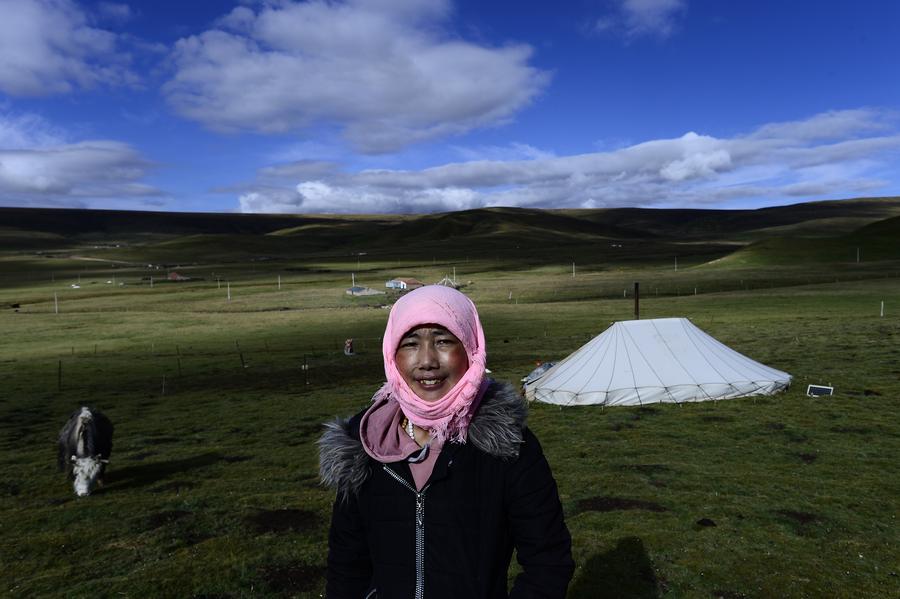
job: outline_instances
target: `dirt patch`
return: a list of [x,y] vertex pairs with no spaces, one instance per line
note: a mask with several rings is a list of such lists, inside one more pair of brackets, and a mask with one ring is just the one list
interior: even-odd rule
[[639,407],[630,414],[629,418],[634,421],[635,420],[639,420],[643,417],[647,416],[651,416],[659,414],[659,410],[657,408],[647,407]]
[[313,591],[318,588],[325,576],[325,566],[293,565],[269,566],[260,567],[258,572],[260,577],[271,590],[279,593],[292,595],[297,593]]
[[872,429],[863,427],[833,427],[829,430],[832,432],[844,434],[870,434],[874,432]]
[[791,510],[778,510],[774,513],[801,525],[805,525],[821,521],[822,517],[816,514]]
[[816,461],[818,456],[816,454],[808,453],[802,453],[797,456],[805,463],[810,464]]
[[630,423],[615,423],[610,427],[612,431],[618,432],[624,429],[632,429],[636,427]]
[[578,503],[578,512],[592,511],[603,512],[629,510],[639,510],[657,512],[665,512],[669,509],[654,502],[642,500],[626,498],[606,496],[599,496],[580,500]]
[[191,514],[192,513],[184,510],[169,510],[152,514],[145,519],[147,530],[153,530],[177,521]]
[[715,527],[718,525],[712,519],[706,518],[702,518],[696,522],[696,525],[702,527]]
[[880,396],[883,395],[879,392],[875,390],[870,389],[866,389],[862,392],[864,396]]
[[249,456],[226,456],[222,459],[227,463],[238,463],[248,461],[253,459]]
[[295,509],[283,509],[279,510],[261,510],[245,519],[258,533],[273,532],[284,532],[288,531],[303,532],[315,529],[320,524],[318,515],[313,512]]
[[798,433],[790,431],[785,431],[785,435],[787,440],[792,443],[804,443],[808,441],[808,437],[802,433]]

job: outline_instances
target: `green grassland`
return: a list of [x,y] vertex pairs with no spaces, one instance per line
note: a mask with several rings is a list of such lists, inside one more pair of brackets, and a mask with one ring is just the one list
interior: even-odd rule
[[[778,396],[705,403],[622,408],[531,406],[529,418],[556,476],[578,565],[569,597],[900,597],[900,250],[897,199],[870,199],[748,211],[540,211],[500,209],[418,217],[322,217],[140,214],[0,209],[0,595],[14,597],[320,597],[332,493],[318,485],[316,441],[323,421],[360,411],[383,378],[379,341],[393,296],[348,297],[351,278],[377,289],[393,276],[412,276],[431,283],[454,272],[479,308],[486,329],[490,368],[496,378],[515,382],[539,360],[561,359],[617,320],[633,318],[633,282],[640,281],[642,318],[683,316],[741,353],[794,375],[792,388]],[[70,412],[84,403],[102,409],[117,426],[106,485],[89,498],[77,498],[55,466],[55,436]],[[811,399],[804,394],[807,383],[833,384],[836,395]],[[346,358],[340,349],[353,336],[358,355]],[[171,270],[194,278],[183,283],[163,280]]]

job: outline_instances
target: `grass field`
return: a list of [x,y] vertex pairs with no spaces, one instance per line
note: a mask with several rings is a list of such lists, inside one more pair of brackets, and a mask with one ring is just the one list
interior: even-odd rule
[[[830,224],[830,237],[803,237],[817,211],[805,207],[801,217],[752,222],[752,231],[723,219],[706,240],[679,215],[670,231],[695,231],[689,241],[670,234],[656,221],[653,238],[609,237],[634,223],[629,212],[593,231],[586,215],[563,215],[561,228],[581,217],[581,232],[567,240],[561,229],[548,228],[534,247],[522,247],[536,225],[499,213],[485,233],[475,214],[411,228],[409,217],[393,224],[416,242],[402,248],[366,219],[367,236],[333,250],[334,228],[315,238],[319,221],[297,223],[308,239],[274,216],[278,235],[262,235],[269,221],[222,225],[194,219],[163,240],[160,228],[68,234],[58,219],[42,229],[39,218],[0,228],[0,256],[0,594],[12,597],[318,597],[321,593],[332,494],[318,485],[316,442],[322,421],[361,410],[383,377],[379,344],[391,296],[348,297],[351,272],[364,284],[380,288],[389,277],[405,275],[432,282],[455,271],[480,310],[488,339],[489,365],[496,378],[516,381],[541,360],[560,359],[615,322],[633,317],[632,282],[641,281],[641,318],[683,316],[741,353],[794,375],[793,387],[779,396],[694,404],[622,408],[531,406],[529,421],[544,448],[557,480],[578,564],[569,597],[896,597],[900,595],[900,260],[891,211],[876,214],[846,205]],[[102,409],[117,426],[106,486],[81,500],[55,468],[55,437],[71,411],[84,403]],[[813,399],[804,394],[808,383],[832,384],[837,394]],[[203,280],[176,283],[161,280],[171,269]],[[353,336],[358,355],[345,358],[340,349]],[[855,247],[870,247],[856,263]]]

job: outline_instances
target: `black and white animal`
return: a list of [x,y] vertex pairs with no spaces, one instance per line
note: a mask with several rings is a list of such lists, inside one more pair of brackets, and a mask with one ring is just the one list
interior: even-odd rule
[[60,472],[64,470],[69,478],[73,480],[75,493],[79,496],[86,496],[90,494],[95,484],[102,484],[103,477],[112,448],[113,425],[103,413],[88,407],[82,407],[71,415],[64,427],[60,431],[58,443],[58,464]]

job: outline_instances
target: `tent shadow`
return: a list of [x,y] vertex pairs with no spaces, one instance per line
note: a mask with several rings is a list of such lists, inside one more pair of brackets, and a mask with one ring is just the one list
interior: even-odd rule
[[101,490],[107,492],[148,486],[176,475],[212,465],[223,460],[223,455],[213,452],[176,460],[158,462],[126,467],[121,469],[109,469],[105,483]]
[[604,553],[595,554],[582,565],[580,573],[567,594],[567,599],[596,599],[607,598],[630,599],[657,599],[660,595],[659,585],[641,539],[634,537],[627,537],[619,540],[615,548]]

